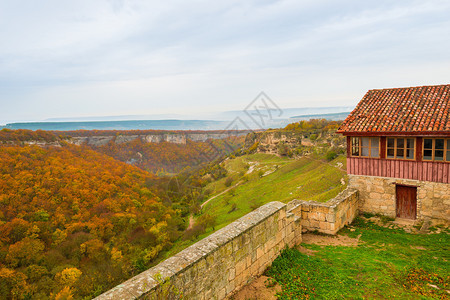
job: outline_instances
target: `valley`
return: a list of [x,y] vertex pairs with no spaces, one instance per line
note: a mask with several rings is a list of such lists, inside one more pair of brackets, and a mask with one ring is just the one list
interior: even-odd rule
[[[117,132],[111,140],[101,144],[89,143],[89,138],[110,136],[110,132],[57,132],[2,129],[0,132],[0,292],[11,298],[46,299],[50,297],[73,297],[79,299],[94,297],[135,275],[151,267],[260,206],[275,200],[285,202],[295,199],[325,201],[335,196],[346,187],[345,162],[341,145],[330,128],[325,128],[330,122],[316,125],[307,130],[289,129],[258,132],[237,136],[209,138],[216,133],[196,133],[208,138],[199,138],[195,141],[187,138],[181,143],[175,141],[148,141],[135,132]],[[88,138],[79,143],[73,143],[73,136]],[[155,135],[164,136],[170,133],[159,132]],[[176,133],[186,137],[191,133]]]

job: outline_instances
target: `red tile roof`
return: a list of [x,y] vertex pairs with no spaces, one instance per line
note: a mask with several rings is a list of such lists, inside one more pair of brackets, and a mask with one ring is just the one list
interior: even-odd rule
[[355,108],[345,120],[337,132],[346,135],[365,133],[381,134],[408,133],[413,133],[425,135],[440,134],[450,135],[450,84],[445,85],[413,87],[369,90]]

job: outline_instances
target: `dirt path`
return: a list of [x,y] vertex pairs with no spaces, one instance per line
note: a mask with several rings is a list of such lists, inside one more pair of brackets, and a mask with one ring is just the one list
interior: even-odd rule
[[237,300],[258,299],[270,300],[274,300],[279,299],[275,296],[277,292],[281,292],[281,287],[277,283],[273,286],[269,285],[267,280],[269,277],[262,275],[252,281],[249,285],[245,286],[229,299]]
[[192,213],[189,217],[189,224],[186,230],[191,229],[192,229],[192,228],[194,225],[195,221],[193,216]]
[[230,187],[218,194],[210,198],[201,204],[201,208],[202,208],[209,202],[217,197],[222,195],[227,192],[241,184],[243,182],[242,180],[240,181],[233,186]]
[[[243,182],[241,179],[241,181],[223,191],[216,195],[210,198],[201,204],[201,208],[202,208],[208,203],[212,200],[226,193],[232,189],[236,187],[242,183]],[[195,220],[192,214],[189,217],[189,225],[187,229],[191,229],[194,226]]]
[[347,236],[343,235],[329,236],[331,235],[321,235],[309,233],[307,233],[302,235],[302,243],[309,244],[314,244],[322,246],[340,246],[355,247],[358,245],[359,241],[359,237],[357,238],[351,238]]

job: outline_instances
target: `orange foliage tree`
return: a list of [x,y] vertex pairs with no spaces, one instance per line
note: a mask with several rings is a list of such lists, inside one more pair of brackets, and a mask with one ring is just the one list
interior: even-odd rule
[[19,299],[23,298],[46,299],[53,295],[76,298],[93,297],[151,266],[162,250],[168,249],[173,241],[179,237],[185,226],[179,210],[161,200],[153,187],[157,179],[154,175],[83,146],[63,144],[62,147],[12,146],[0,146],[0,293],[7,298]]

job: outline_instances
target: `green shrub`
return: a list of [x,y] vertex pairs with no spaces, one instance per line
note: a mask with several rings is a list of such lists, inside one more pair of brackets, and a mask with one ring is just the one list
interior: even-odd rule
[[251,147],[249,147],[247,152],[249,153],[253,153],[256,152],[257,149],[259,145],[259,142],[255,142]]
[[230,177],[227,177],[224,183],[224,184],[226,187],[230,187],[233,181],[233,179],[230,175]]
[[237,206],[236,203],[232,203],[231,209],[227,212],[229,214],[237,210]]
[[212,227],[213,231],[214,230],[216,229],[214,228],[217,223],[217,217],[207,213],[205,213],[198,218],[197,223],[205,228]]
[[362,214],[364,217],[365,218],[370,218],[375,216],[375,214],[367,212],[363,212]]
[[183,235],[183,240],[193,240],[198,238],[198,236],[204,233],[206,228],[204,224],[196,224],[191,228],[186,229],[186,230]]
[[277,147],[278,151],[278,154],[282,156],[288,156],[290,151],[288,146],[283,142],[280,142]]
[[331,150],[332,151],[328,151],[326,155],[326,159],[329,161],[330,161],[336,158],[337,157],[337,153],[335,151]]

